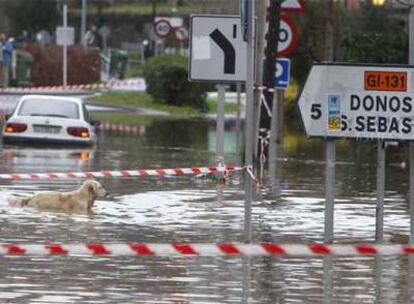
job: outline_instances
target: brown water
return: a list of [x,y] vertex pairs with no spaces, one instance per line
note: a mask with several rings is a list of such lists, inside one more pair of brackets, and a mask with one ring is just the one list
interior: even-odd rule
[[[268,258],[188,257],[182,258],[146,257],[0,257],[0,303],[409,303],[411,296],[408,258],[400,257],[374,258],[368,257],[346,258]],[[244,176],[234,175],[226,186],[220,186],[211,181],[192,177],[99,179],[112,194],[109,198],[97,202],[92,216],[42,212],[31,209],[10,208],[4,201],[8,194],[28,194],[41,190],[73,190],[82,180],[26,181],[2,181],[0,188],[0,242],[33,243],[57,242],[66,243],[109,242],[226,242],[243,240]],[[71,150],[2,146],[0,172],[62,172],[71,171],[167,168],[214,165],[215,126],[203,120],[185,121],[157,120],[140,135],[101,133],[96,149]],[[279,177],[273,185],[264,180],[253,205],[253,238],[255,242],[305,243],[323,240],[324,180],[324,150],[322,141],[309,139],[287,132],[279,161]],[[335,239],[337,243],[373,242],[375,229],[376,150],[373,144],[346,141],[337,143],[337,198],[335,208]],[[406,148],[388,148],[385,218],[385,239],[387,243],[407,242],[409,222],[407,203],[408,175],[406,167]],[[238,165],[239,157],[234,124],[228,124],[226,135],[226,163]]]

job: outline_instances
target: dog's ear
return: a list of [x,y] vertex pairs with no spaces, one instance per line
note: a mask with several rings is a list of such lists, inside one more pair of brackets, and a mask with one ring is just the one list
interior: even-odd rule
[[94,182],[92,181],[90,182],[89,183],[89,184],[87,188],[88,189],[88,193],[92,195],[95,195],[96,193],[96,186]]

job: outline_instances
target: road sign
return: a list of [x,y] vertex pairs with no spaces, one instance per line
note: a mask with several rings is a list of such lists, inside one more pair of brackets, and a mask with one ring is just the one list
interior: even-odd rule
[[290,76],[290,68],[291,64],[290,59],[284,58],[278,58],[277,61],[275,80],[275,87],[278,89],[285,89],[289,86]]
[[73,27],[67,27],[59,26],[57,27],[56,28],[56,44],[59,45],[68,45],[66,46],[73,45],[74,43],[74,38],[75,34],[74,29]]
[[281,8],[281,12],[304,13],[306,10],[305,0],[286,0],[282,3]]
[[286,15],[280,15],[280,28],[279,33],[278,50],[277,57],[284,57],[291,53],[298,45],[298,30],[297,26],[294,22],[293,19]]
[[168,20],[164,19],[160,19],[154,23],[154,31],[156,35],[162,38],[166,38],[170,33],[172,29],[172,28]]
[[360,65],[334,64],[315,64],[311,70],[299,100],[299,107],[306,131],[309,136],[330,137],[342,137],[372,139],[407,140],[414,140],[414,114],[413,79],[414,66],[400,66],[370,65],[364,66]]
[[240,22],[240,16],[216,15],[191,15],[191,22],[190,47],[189,74],[189,79],[196,81],[240,82],[246,80],[247,43],[243,40]]
[[175,28],[184,26],[184,19],[181,17],[160,16],[156,16],[154,19],[154,23],[158,22],[160,20],[164,20],[168,21],[168,22],[172,28]]
[[186,27],[179,27],[174,29],[174,33],[175,37],[178,41],[182,41],[188,39],[188,35],[189,35],[188,31]]

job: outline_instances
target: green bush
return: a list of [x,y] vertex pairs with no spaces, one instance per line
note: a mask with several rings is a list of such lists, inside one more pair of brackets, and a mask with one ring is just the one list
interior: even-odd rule
[[187,58],[179,55],[163,55],[150,58],[145,64],[143,73],[147,86],[147,92],[155,98],[153,99],[172,105],[180,106],[183,105],[190,105],[202,112],[206,112],[208,108],[206,101],[206,86],[202,83],[188,82]]

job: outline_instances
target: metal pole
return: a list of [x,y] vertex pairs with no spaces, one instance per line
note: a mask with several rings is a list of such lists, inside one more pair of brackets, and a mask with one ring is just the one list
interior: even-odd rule
[[[414,244],[414,142],[410,141],[409,146],[409,202],[410,224],[410,229],[409,244]],[[410,5],[409,20],[409,64],[414,66],[414,7]],[[409,258],[409,274],[408,278],[409,302],[413,299],[414,283],[414,257],[410,255]]]
[[335,170],[336,152],[335,141],[332,139],[326,139],[326,154],[325,177],[325,198],[326,202],[325,207],[324,236],[324,243],[332,243],[334,235],[334,209],[335,187]]
[[87,48],[87,44],[85,40],[86,29],[87,17],[87,0],[82,0],[82,4],[81,19],[81,31],[80,35],[81,39],[81,44],[85,50]]
[[[254,66],[253,62],[254,58],[254,44],[255,38],[253,26],[254,26],[254,18],[255,14],[254,5],[254,1],[248,1],[248,10],[249,14],[248,19],[247,40],[247,58],[246,62],[247,66],[246,89],[246,131],[245,154],[245,164],[247,168],[252,168],[253,164],[253,148],[257,145],[253,142],[254,138],[254,106],[253,102],[254,94]],[[253,181],[251,177],[247,175],[245,185],[245,200],[244,237],[245,242],[251,242],[252,238],[251,215],[253,192]]]
[[[409,187],[409,199],[410,221],[410,232],[409,243],[414,245],[414,143],[411,141],[409,144],[409,172],[410,176],[409,181],[410,186]],[[409,22],[409,64],[414,66],[414,7],[412,6],[410,7]]]
[[242,156],[241,149],[241,143],[240,145],[241,137],[241,123],[240,119],[241,111],[241,93],[242,87],[241,83],[237,83],[236,85],[237,91],[237,110],[236,129],[236,141],[237,151],[239,151],[237,157],[238,155],[237,162],[239,164],[241,164],[241,154]]
[[[335,188],[335,173],[336,151],[335,141],[329,138],[326,142],[326,155],[325,178],[325,197],[326,201],[325,205],[324,242],[327,243],[332,243],[334,235],[334,210]],[[325,56],[328,61],[332,61],[334,58],[334,51],[333,47],[334,45],[333,18],[334,14],[333,9],[333,4],[332,0],[329,0],[326,4],[325,18],[327,19],[326,26]]]
[[217,110],[216,134],[216,157],[217,161],[218,159],[222,160],[224,155],[224,126],[225,116],[224,112],[225,96],[225,92],[226,86],[222,84],[218,84],[217,87],[218,91]]
[[276,91],[274,94],[274,98],[272,110],[271,129],[270,133],[269,148],[269,173],[272,178],[273,179],[276,177],[277,160],[278,154],[277,156],[278,150],[278,137],[279,131],[278,129],[279,123],[278,119],[277,119],[279,115],[278,110],[278,95]]
[[[255,65],[255,84],[263,84],[263,72],[264,68],[263,63],[265,48],[265,37],[266,21],[268,9],[269,0],[256,0],[256,19],[257,28],[256,32],[257,36],[256,42]],[[260,123],[260,114],[261,110],[260,106],[260,102],[262,91],[257,89],[258,90],[254,90],[254,106],[255,112],[254,117],[255,121],[254,123],[255,127],[254,136],[254,143],[258,144]],[[254,151],[254,155],[253,159],[257,160],[258,149],[255,147]]]
[[[268,14],[268,31],[266,37],[267,43],[265,51],[265,65],[263,75],[263,86],[269,89],[273,89],[276,69],[276,64],[277,60],[276,57],[279,44],[280,20],[280,8],[283,0],[270,0]],[[266,129],[266,131],[271,130],[272,121],[277,120],[276,116],[269,117],[265,108],[263,106],[260,110],[260,129]],[[277,103],[277,98],[274,91],[265,90],[263,94],[269,107],[274,107],[275,100]],[[269,159],[274,157],[270,152],[266,145],[261,153],[269,157]],[[276,138],[272,139],[276,142]],[[270,170],[270,163],[269,168]]]
[[383,242],[383,227],[384,219],[383,221],[384,213],[384,202],[385,180],[385,156],[386,158],[385,149],[385,141],[378,141],[377,146],[377,195],[376,218],[376,225],[375,242]]
[[63,86],[66,86],[67,84],[67,34],[67,3],[64,3],[63,8],[63,20],[64,36],[65,34],[63,45]]

